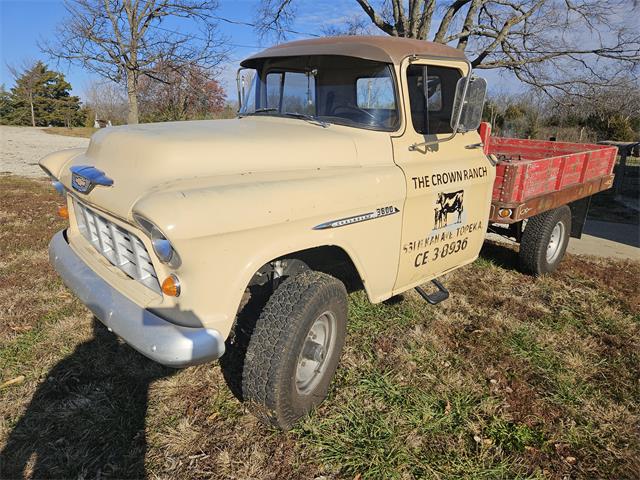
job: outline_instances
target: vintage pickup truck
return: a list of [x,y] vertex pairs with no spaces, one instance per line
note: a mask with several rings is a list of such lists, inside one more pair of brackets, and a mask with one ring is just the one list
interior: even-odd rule
[[[521,243],[521,267],[532,274],[553,272],[563,256],[570,234],[580,235],[590,195],[611,185],[615,148],[494,138],[480,121],[487,83],[474,76],[462,51],[435,43],[386,37],[335,37],[293,42],[270,48],[243,61],[238,78],[241,105],[236,119],[139,125],[103,129],[94,135],[87,150],[66,150],[47,156],[40,163],[64,198],[70,225],[50,242],[50,259],[64,281],[106,326],[143,354],[163,364],[180,367],[209,362],[234,349],[241,334],[247,336],[240,377],[242,398],[262,417],[286,429],[325,398],[345,340],[348,290],[363,288],[374,304],[413,288],[434,305],[449,295],[437,277],[476,260],[490,224],[506,224],[502,231]],[[237,325],[238,311],[255,291],[266,292],[264,304],[250,329]],[[429,294],[419,286],[433,279],[436,290]]]

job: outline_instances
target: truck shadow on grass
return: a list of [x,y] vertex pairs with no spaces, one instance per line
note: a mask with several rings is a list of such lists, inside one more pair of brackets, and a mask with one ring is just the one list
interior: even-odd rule
[[480,252],[479,258],[483,261],[488,262],[505,269],[518,271],[518,251],[516,246],[503,243],[499,243],[488,240],[485,241]]
[[271,290],[268,286],[254,286],[250,288],[249,297],[245,304],[239,310],[233,330],[226,341],[225,346],[225,354],[220,358],[219,362],[224,380],[231,392],[240,402],[244,402],[244,397],[242,389],[242,380],[245,358],[250,339],[255,327],[259,316],[269,297]]
[[145,424],[149,386],[153,381],[173,375],[176,370],[165,367],[145,358],[120,341],[94,317],[93,324],[94,338],[78,345],[72,353],[54,366],[36,390],[28,407],[13,429],[0,456],[0,478],[98,478],[102,477],[125,478],[144,478],[146,449]]

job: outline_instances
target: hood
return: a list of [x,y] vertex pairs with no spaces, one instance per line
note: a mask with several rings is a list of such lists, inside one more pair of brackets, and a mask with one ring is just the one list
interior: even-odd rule
[[[75,156],[59,169],[49,169],[52,173],[57,171],[60,180],[71,190],[71,168],[85,165],[94,167],[103,172],[105,177],[113,182],[111,186],[98,185],[86,194],[78,193],[78,198],[107,210],[124,219],[130,218],[131,208],[138,199],[150,193],[182,181],[206,177],[236,175],[275,171],[317,170],[332,167],[359,167],[357,151],[353,138],[353,129],[332,125],[326,128],[298,119],[267,117],[246,117],[226,120],[172,122],[108,128],[101,130],[94,135],[86,152]],[[41,164],[48,167],[46,157]]]

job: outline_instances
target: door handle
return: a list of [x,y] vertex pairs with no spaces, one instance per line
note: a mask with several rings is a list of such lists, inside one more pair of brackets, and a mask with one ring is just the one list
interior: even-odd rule
[[[484,148],[484,143],[476,143],[474,144],[466,145],[465,148],[467,149],[471,149]],[[493,158],[491,154],[487,154],[489,155],[486,155],[489,161],[494,167],[496,166],[498,162]]]

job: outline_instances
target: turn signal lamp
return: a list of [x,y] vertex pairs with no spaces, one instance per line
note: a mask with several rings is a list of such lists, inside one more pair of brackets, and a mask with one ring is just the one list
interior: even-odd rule
[[57,212],[59,217],[63,218],[64,219],[68,219],[69,217],[69,212],[67,207],[65,206],[59,206]]
[[512,213],[512,209],[504,208],[503,208],[498,211],[498,216],[501,218],[506,218],[510,217]]
[[179,279],[175,275],[171,274],[162,282],[161,290],[165,295],[175,297],[179,297],[181,289]]

